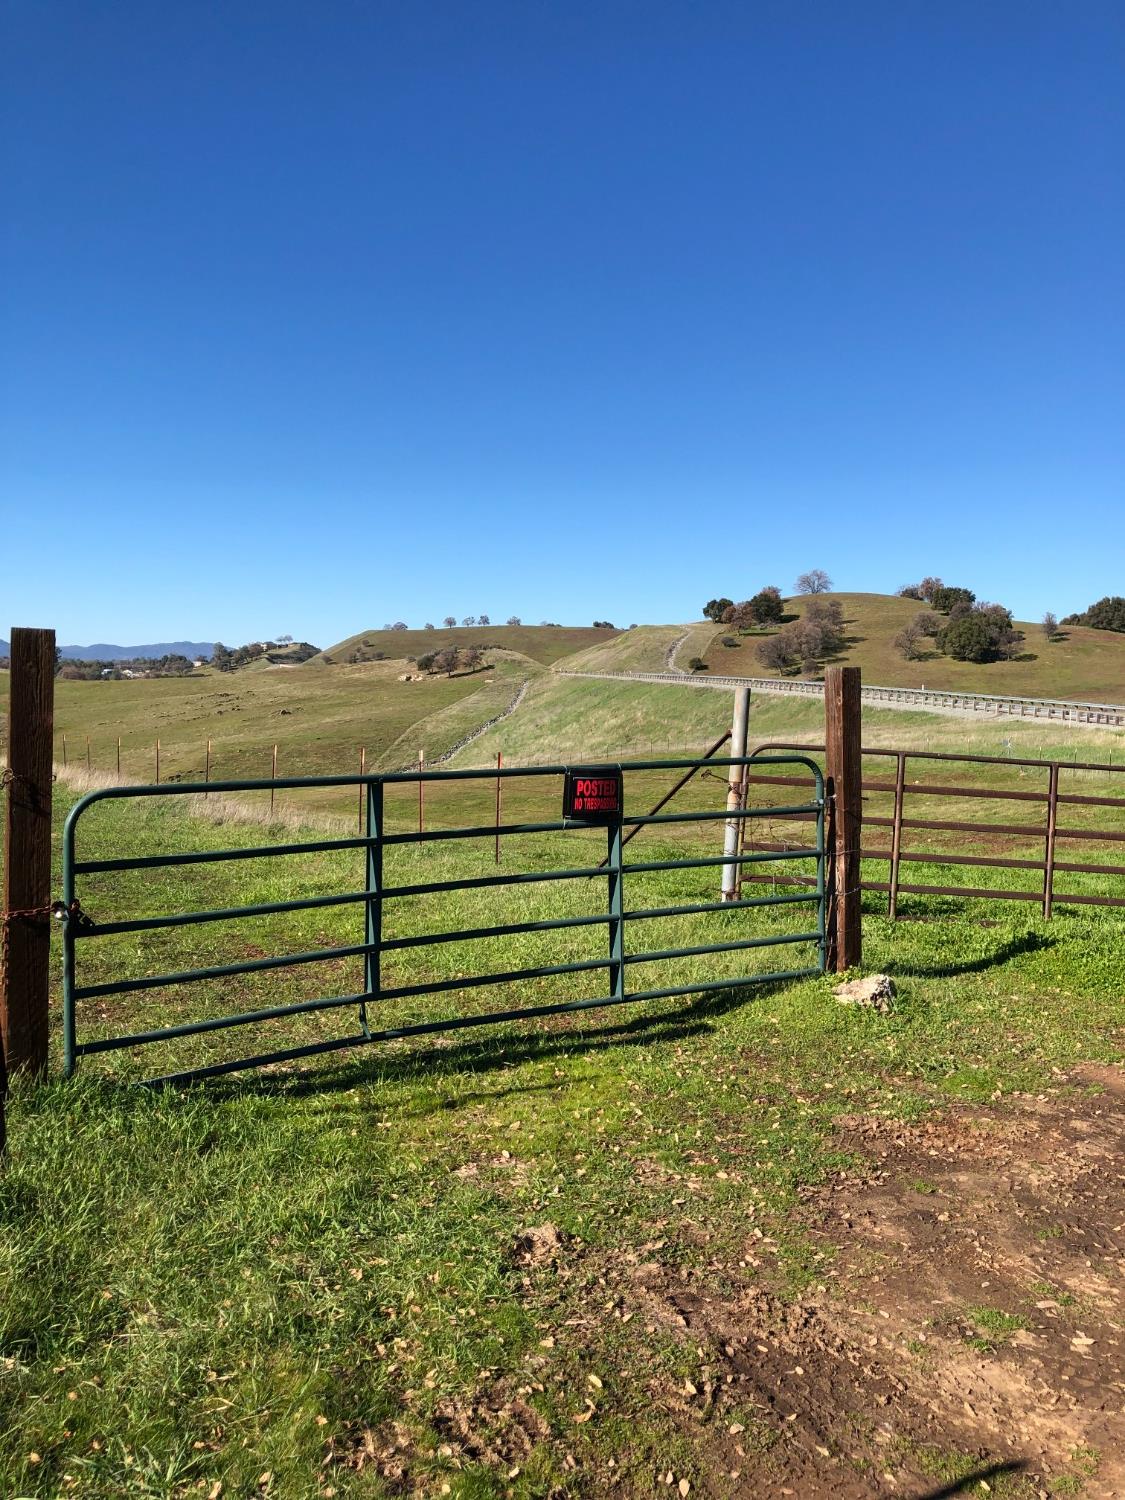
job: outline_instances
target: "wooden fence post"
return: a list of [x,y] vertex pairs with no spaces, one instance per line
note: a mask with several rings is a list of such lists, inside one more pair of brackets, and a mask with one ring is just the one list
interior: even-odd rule
[[838,973],[860,965],[862,960],[861,889],[862,772],[861,757],[861,675],[858,667],[830,667],[826,669],[824,691],[826,759],[826,790],[831,799],[828,841],[830,868],[827,943],[829,969]]
[[8,767],[3,777],[8,784],[4,805],[3,902],[0,916],[0,1036],[9,1074],[21,1069],[39,1072],[46,1068],[48,1045],[48,981],[50,942],[51,821],[55,633],[51,630],[14,628],[11,635]]

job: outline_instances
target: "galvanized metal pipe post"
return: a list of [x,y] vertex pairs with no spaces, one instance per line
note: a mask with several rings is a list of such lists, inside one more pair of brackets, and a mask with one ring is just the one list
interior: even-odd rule
[[[727,818],[724,827],[724,853],[732,862],[722,866],[721,901],[736,901],[740,866],[737,861],[739,851],[742,802],[744,779],[748,773],[744,766],[732,764],[728,771]],[[735,692],[731,736],[731,756],[737,758],[746,756],[750,702],[749,688],[738,688]]]

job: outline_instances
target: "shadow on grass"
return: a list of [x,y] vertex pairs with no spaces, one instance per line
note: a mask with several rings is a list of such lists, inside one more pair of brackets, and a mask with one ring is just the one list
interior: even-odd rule
[[[216,1099],[236,1094],[282,1095],[294,1097],[347,1091],[365,1084],[488,1073],[517,1067],[525,1063],[626,1048],[670,1043],[709,1032],[714,1021],[756,999],[763,999],[778,992],[780,985],[767,983],[716,991],[664,1014],[635,1016],[619,1023],[575,1031],[530,1031],[515,1035],[497,1035],[392,1053],[376,1042],[360,1062],[352,1050],[347,1065],[284,1075],[235,1075],[229,1080],[211,1080],[208,1087]],[[468,1095],[435,1103],[429,1113],[473,1103],[480,1096]],[[539,1092],[556,1086],[531,1084],[504,1092]]]
[[951,1500],[952,1497],[964,1494],[983,1485],[987,1488],[987,1482],[1005,1475],[1012,1475],[1024,1472],[1027,1466],[1026,1461],[1022,1459],[997,1463],[975,1470],[971,1473],[918,1496],[914,1500]]
[[906,962],[888,963],[884,970],[893,977],[912,978],[946,978],[981,972],[1000,966],[1020,956],[1043,951],[1056,945],[1057,938],[1029,931],[1019,937],[1011,938],[1000,944],[993,952],[974,959],[958,962],[926,964]]

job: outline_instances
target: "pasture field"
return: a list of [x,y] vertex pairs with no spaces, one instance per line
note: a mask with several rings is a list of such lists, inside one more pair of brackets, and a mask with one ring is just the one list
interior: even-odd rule
[[[894,637],[926,604],[878,594],[840,593],[820,596],[841,602],[845,619],[845,646],[833,663],[860,666],[866,681],[881,686],[922,687],[1115,703],[1125,703],[1125,634],[1074,626],[1061,627],[1060,638],[1048,643],[1037,622],[1014,622],[1026,635],[1017,658],[982,664],[955,661],[932,650],[919,661],[905,661],[893,646]],[[712,672],[750,676],[773,676],[756,658],[757,635],[740,636],[718,626],[706,650],[700,652]],[[787,610],[800,615],[809,601],[800,597],[786,601]],[[739,642],[732,648],[721,644],[726,636]]]
[[[62,735],[67,735],[69,761],[85,763],[85,735],[90,736],[92,768],[106,772],[115,770],[117,736],[122,737],[122,774],[131,780],[152,781],[155,772],[154,746],[161,739],[161,779],[202,779],[207,737],[213,740],[212,779],[269,776],[272,744],[278,743],[280,775],[349,773],[357,769],[360,747],[366,746],[369,767],[415,760],[419,746],[434,756],[511,700],[520,683],[543,669],[524,657],[499,652],[486,655],[487,670],[400,683],[405,662],[385,662],[327,669],[267,668],[256,672],[223,674],[210,671],[183,678],[156,678],[131,681],[55,682],[55,759],[62,760]],[[0,675],[0,728],[7,705],[7,672]],[[436,726],[428,733],[424,727],[432,716]]]
[[[1125,923],[1121,913],[1064,906],[1045,924],[1030,907],[903,899],[910,921],[889,924],[876,897],[865,914],[865,969],[891,973],[900,992],[891,1014],[839,1006],[824,978],[393,1043],[187,1089],[146,1092],[129,1079],[222,1056],[231,1032],[85,1059],[74,1082],[18,1083],[10,1108],[10,1163],[0,1182],[0,1492],[13,1496],[344,1496],[833,1495],[970,1493],[1109,1496],[1121,1479],[1120,1251],[1113,1249],[1125,1195],[1112,1169],[1125,1139],[1122,1009]],[[359,854],[350,852],[90,876],[81,892],[95,918],[237,904],[358,886]],[[356,941],[357,907],[90,940],[80,946],[80,982]],[[85,1036],[355,988],[358,959],[81,1002]],[[217,803],[198,815],[170,801],[92,811],[81,850],[87,857],[261,843],[265,829]],[[603,898],[583,881],[403,900],[388,908],[388,934],[593,911]],[[586,928],[387,955],[395,977],[445,977],[597,951]],[[752,932],[792,930],[805,906],[644,922],[646,947],[714,940],[714,921]],[[441,878],[495,868],[490,842],[388,850],[396,877]],[[507,838],[504,864],[538,870],[601,850],[604,834]],[[627,877],[630,907],[709,898],[713,873],[681,870]],[[497,1007],[517,999],[512,986],[392,1002],[387,1021]],[[660,983],[748,972],[737,955],[673,960]],[[267,1025],[268,1046],[309,1041],[343,1018],[305,1016]],[[600,992],[585,974],[529,982],[536,1001]],[[654,859],[698,835],[646,831],[632,852]],[[387,796],[391,827],[411,827],[415,806],[409,789]],[[429,816],[447,822],[480,812],[432,797]],[[718,806],[722,787],[700,781],[688,796]],[[57,828],[75,792],[57,785]]]

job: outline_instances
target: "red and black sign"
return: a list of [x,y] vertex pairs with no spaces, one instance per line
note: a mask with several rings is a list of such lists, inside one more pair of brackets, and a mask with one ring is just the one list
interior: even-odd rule
[[623,773],[619,767],[569,768],[565,774],[563,815],[564,819],[596,825],[610,825],[620,821],[623,814]]

